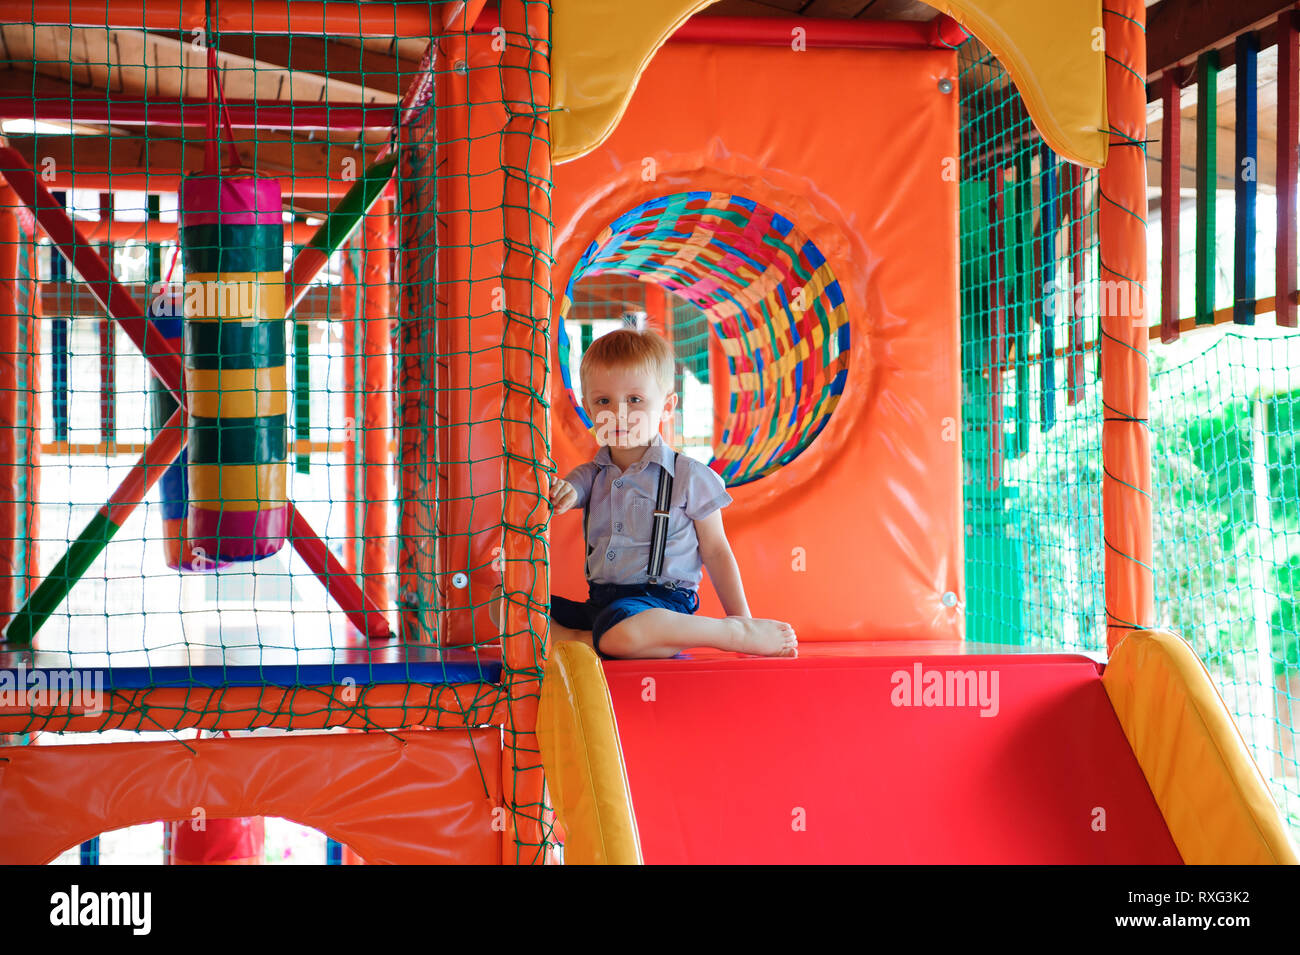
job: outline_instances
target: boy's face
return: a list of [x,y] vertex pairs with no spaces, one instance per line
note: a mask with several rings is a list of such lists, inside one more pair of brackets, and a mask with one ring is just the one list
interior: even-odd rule
[[595,367],[588,370],[582,404],[593,422],[597,442],[602,446],[629,448],[647,446],[659,431],[663,418],[674,411],[678,396],[665,392],[649,369]]

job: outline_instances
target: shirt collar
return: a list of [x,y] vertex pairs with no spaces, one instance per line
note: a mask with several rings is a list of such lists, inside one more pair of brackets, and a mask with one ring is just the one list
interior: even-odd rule
[[[643,463],[647,466],[652,463],[659,465],[675,477],[675,452],[662,438],[660,434],[656,433],[651,442],[646,448],[638,463]],[[601,468],[614,465],[608,446],[602,446],[594,458],[594,463]],[[635,463],[628,468],[635,467]]]

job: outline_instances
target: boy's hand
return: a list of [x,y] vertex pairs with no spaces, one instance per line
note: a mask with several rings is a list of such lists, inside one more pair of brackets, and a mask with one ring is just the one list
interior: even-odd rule
[[569,482],[552,476],[550,492],[550,500],[554,514],[560,514],[573,507],[577,501],[577,491]]

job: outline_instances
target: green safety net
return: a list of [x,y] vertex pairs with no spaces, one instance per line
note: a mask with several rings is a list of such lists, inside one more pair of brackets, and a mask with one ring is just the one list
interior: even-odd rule
[[[184,449],[130,513],[104,507],[176,409],[170,386],[123,325],[109,321],[83,270],[71,267],[20,193],[0,201],[0,267],[13,270],[16,333],[0,338],[0,423],[17,437],[0,450],[0,469],[12,474],[16,501],[0,516],[1,668],[47,668],[100,674],[111,693],[100,722],[76,721],[75,733],[121,728],[176,736],[194,728],[369,729],[502,725],[506,705],[541,677],[543,632],[522,634],[530,659],[504,664],[500,629],[492,620],[490,578],[517,554],[503,543],[503,316],[500,303],[474,298],[472,313],[448,311],[458,288],[504,285],[508,255],[550,256],[549,233],[504,235],[511,217],[508,187],[523,171],[471,176],[456,160],[490,149],[495,160],[507,118],[502,60],[523,38],[509,33],[430,37],[459,3],[381,2],[358,4],[365,37],[218,31],[214,3],[203,30],[6,23],[7,58],[31,81],[31,115],[5,119],[6,173],[18,162],[76,225],[134,307],[149,358],[178,361],[188,401],[218,410],[190,414]],[[520,861],[538,861],[553,841],[539,794],[519,802],[507,779],[506,808],[541,823],[542,838],[516,846]],[[258,187],[179,198],[182,182],[205,168],[214,151],[225,181],[256,176]],[[67,719],[33,710],[0,728],[4,745],[27,745],[37,733],[68,731]],[[481,122],[458,128],[436,90],[471,87]],[[505,766],[536,765],[536,741],[505,721]],[[452,233],[439,218],[448,194],[472,197]],[[194,511],[200,505],[216,514],[205,528],[219,548],[195,548]],[[222,101],[215,129],[187,119],[204,116],[213,76]],[[276,300],[283,275],[306,277],[300,302]],[[510,383],[544,407],[545,375]],[[528,534],[545,533],[546,502],[537,494]],[[431,41],[485,55],[429,57]],[[539,470],[550,466],[549,447],[540,439],[527,455]],[[507,320],[535,324],[545,336],[547,315],[513,311]],[[469,391],[497,397],[485,418]],[[245,288],[256,285],[249,314],[237,314]],[[262,512],[291,507],[278,529]],[[502,788],[483,767],[484,796]],[[32,605],[33,591],[47,579],[53,588]],[[540,344],[532,350],[542,369],[550,358]],[[403,28],[422,15],[433,29]],[[188,99],[186,122],[171,108]]]
[[[1106,640],[1101,513],[1102,423],[1099,312],[1096,173],[1065,164],[1043,145],[1006,73],[976,40],[960,47],[961,151],[962,367],[967,638],[975,643],[1091,653],[1103,659]],[[1300,482],[1296,470],[1300,339],[1261,316],[1259,327],[1228,325],[1194,330],[1172,345],[1150,342],[1150,408],[1157,625],[1182,634],[1205,663],[1295,831],[1300,835],[1300,776],[1296,749],[1300,722]],[[1231,303],[1232,214],[1219,219],[1217,307]],[[1182,302],[1192,302],[1195,222],[1184,216]],[[1273,262],[1272,221],[1259,217],[1259,262]],[[1148,321],[1159,321],[1157,287],[1147,300]],[[1160,249],[1158,221],[1149,230],[1149,248]],[[1150,274],[1158,276],[1158,250]]]

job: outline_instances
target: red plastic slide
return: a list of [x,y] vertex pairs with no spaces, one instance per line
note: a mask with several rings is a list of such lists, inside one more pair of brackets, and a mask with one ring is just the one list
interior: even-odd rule
[[604,665],[616,715],[646,863],[1175,863],[1182,862],[1102,687],[1099,664],[1075,655],[826,655],[825,651],[790,661],[704,656],[666,661],[615,661]]

